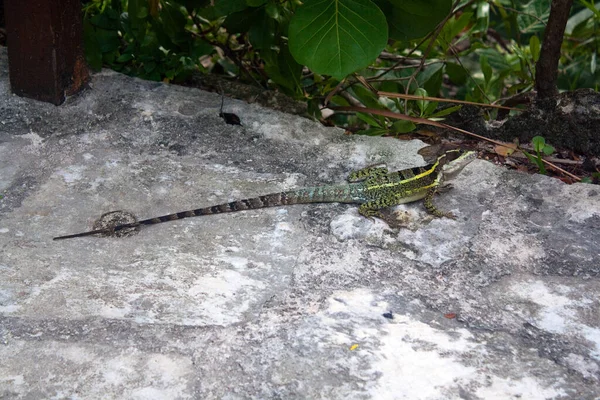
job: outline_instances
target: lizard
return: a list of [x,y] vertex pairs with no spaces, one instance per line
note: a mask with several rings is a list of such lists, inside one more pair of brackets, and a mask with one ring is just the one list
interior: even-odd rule
[[124,229],[156,224],[185,218],[295,204],[318,203],[353,203],[360,204],[358,211],[362,216],[369,218],[377,217],[386,220],[379,210],[388,207],[423,200],[426,211],[436,217],[456,218],[452,213],[442,211],[436,208],[432,201],[434,194],[451,189],[451,184],[445,182],[452,180],[468,164],[477,157],[477,152],[458,149],[447,151],[438,157],[434,162],[423,167],[416,167],[390,173],[387,168],[382,166],[372,166],[351,173],[347,179],[348,183],[335,185],[310,187],[289,190],[197,209],[185,211],[118,225],[108,228],[98,229],[80,233],[55,237],[54,240],[59,240],[101,234],[108,235]]

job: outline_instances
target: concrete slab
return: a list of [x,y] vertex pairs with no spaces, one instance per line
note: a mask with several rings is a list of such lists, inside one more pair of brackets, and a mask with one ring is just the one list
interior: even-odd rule
[[397,207],[408,229],[390,229],[384,222],[362,219],[353,205],[327,204],[300,205],[187,219],[144,228],[136,235],[123,238],[83,238],[52,242],[54,236],[88,230],[102,213],[123,209],[145,218],[307,185],[343,182],[349,171],[383,161],[395,169],[425,164],[416,153],[423,143],[350,136],[307,120],[227,99],[226,110],[240,116],[243,126],[226,125],[218,115],[220,100],[216,94],[134,79],[105,70],[94,76],[89,90],[58,107],[10,95],[5,50],[0,53],[0,361],[0,398],[167,399],[325,398],[330,399],[549,399],[557,398],[592,399],[600,396],[600,233],[600,199],[598,187],[581,184],[568,186],[548,177],[524,175],[477,159],[464,170],[453,189],[435,200],[460,218],[430,220],[419,203]]

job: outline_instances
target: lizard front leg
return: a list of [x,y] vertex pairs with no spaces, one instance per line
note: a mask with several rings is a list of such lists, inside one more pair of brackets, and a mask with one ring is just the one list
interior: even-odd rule
[[[456,219],[456,217],[453,213],[449,212],[444,212],[436,208],[432,201],[435,194],[438,188],[435,187],[428,190],[424,199],[424,205],[428,213],[432,214],[436,217],[445,217],[453,219]],[[446,185],[441,187],[442,191],[446,191],[452,188]]]

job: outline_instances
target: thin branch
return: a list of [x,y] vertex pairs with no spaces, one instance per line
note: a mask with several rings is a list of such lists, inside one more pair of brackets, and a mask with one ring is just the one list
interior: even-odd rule
[[521,109],[493,104],[480,103],[468,101],[461,100],[440,98],[428,96],[409,95],[382,91],[378,91],[376,95],[396,98],[400,98],[410,100],[424,100],[441,102],[448,103],[453,103],[473,105],[481,107],[486,107],[502,109],[508,110],[523,111],[525,110]]
[[[471,132],[463,129],[452,126],[447,124],[418,117],[415,117],[386,110],[381,110],[363,107],[335,106],[337,107],[328,107],[332,110],[337,111],[346,111],[366,113],[385,116],[390,118],[404,120],[412,122],[416,124],[423,124],[456,131],[500,146],[506,147],[506,143],[500,142]],[[541,161],[548,166],[568,176],[577,181],[582,179],[559,167],[554,164],[543,159]]]

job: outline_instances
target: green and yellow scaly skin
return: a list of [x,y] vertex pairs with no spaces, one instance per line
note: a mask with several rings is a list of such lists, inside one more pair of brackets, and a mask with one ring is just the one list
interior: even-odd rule
[[438,210],[431,201],[436,191],[448,190],[451,186],[443,183],[453,178],[469,163],[476,158],[476,151],[452,150],[440,155],[435,162],[426,166],[407,169],[391,173],[384,167],[370,167],[353,172],[348,178],[349,183],[338,185],[310,187],[275,193],[213,206],[180,212],[129,223],[117,225],[111,228],[94,230],[77,234],[55,237],[56,240],[100,234],[109,234],[129,228],[134,228],[144,225],[151,225],[185,218],[294,204],[325,203],[331,202],[360,204],[359,213],[368,218],[376,217],[383,218],[380,209],[396,205],[408,203],[423,199],[426,210],[434,216],[454,218],[452,214]]

